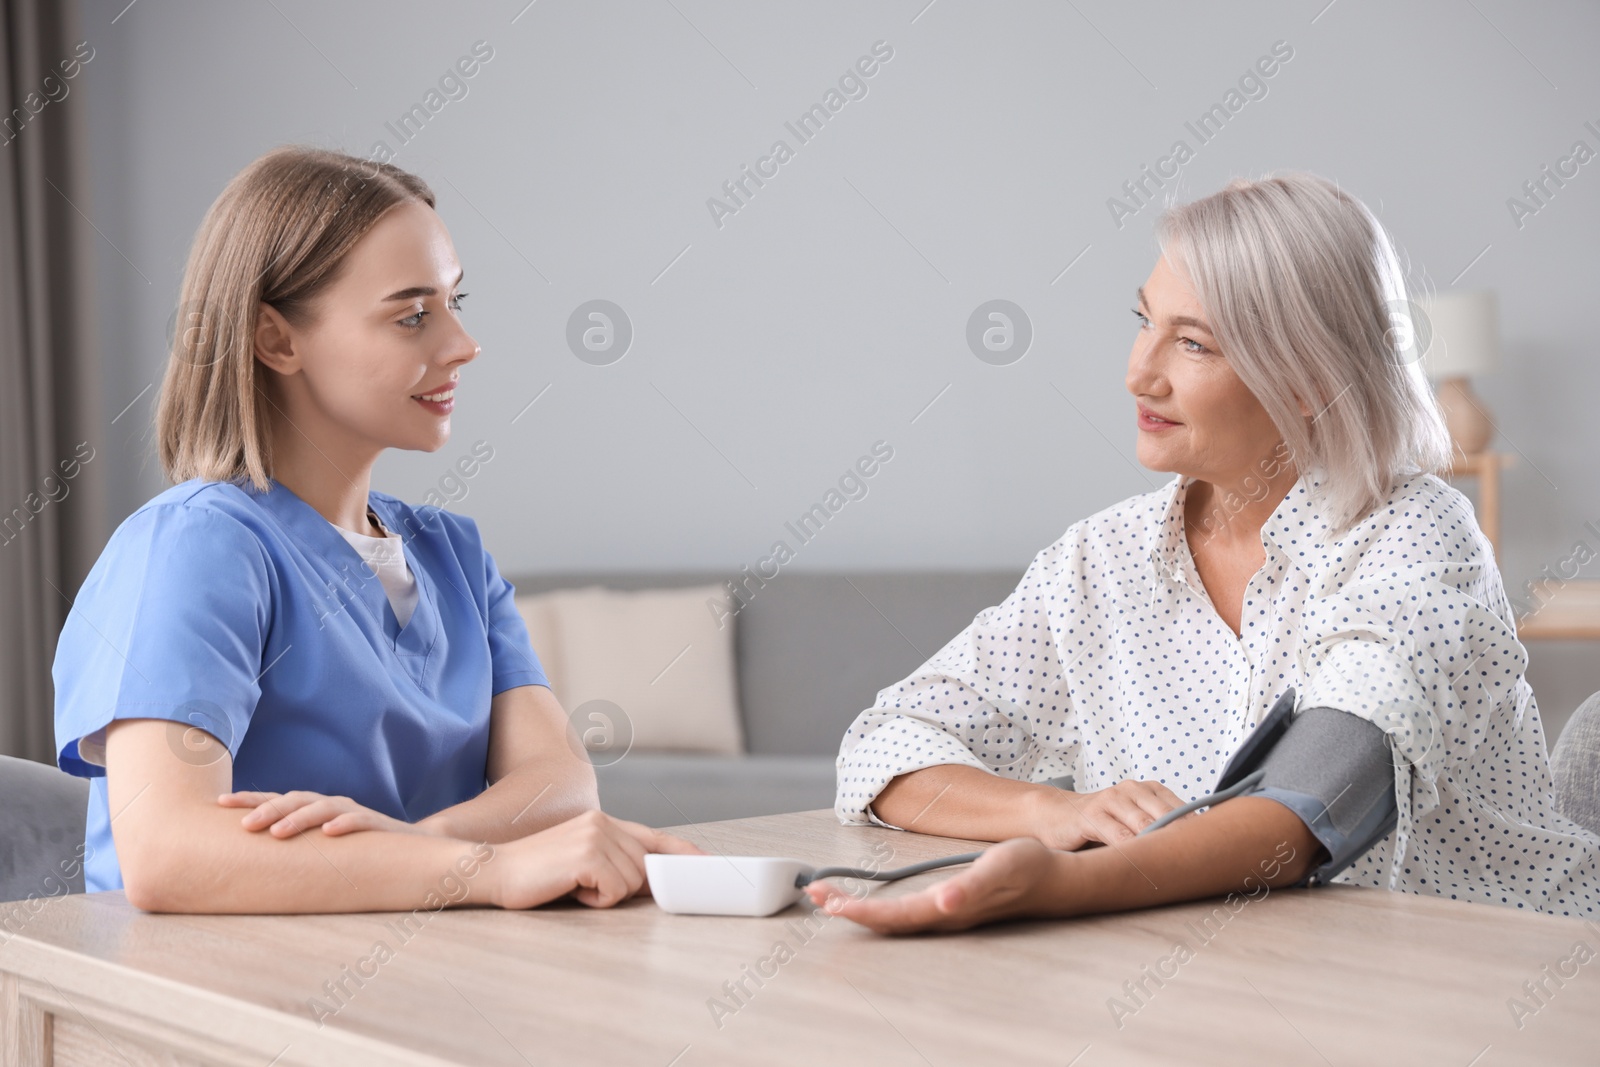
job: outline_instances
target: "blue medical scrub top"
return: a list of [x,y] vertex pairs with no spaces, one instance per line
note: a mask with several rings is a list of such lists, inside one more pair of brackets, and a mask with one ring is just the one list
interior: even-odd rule
[[[173,487],[145,504],[120,524],[80,589],[59,639],[53,667],[58,763],[63,770],[91,779],[86,832],[86,890],[119,889],[123,883],[111,833],[103,753],[104,727],[116,718],[165,718],[203,729],[226,745],[233,758],[233,789],[283,792],[297,789],[347,796],[367,807],[410,823],[477,795],[485,788],[491,697],[503,689],[548,682],[514,603],[514,588],[499,572],[472,519],[430,506],[413,507],[385,493],[370,492],[369,503],[389,531],[400,534],[418,589],[418,606],[401,628],[379,580],[331,523],[275,479],[265,494],[246,484],[195,479]],[[179,758],[197,758],[173,731]]]

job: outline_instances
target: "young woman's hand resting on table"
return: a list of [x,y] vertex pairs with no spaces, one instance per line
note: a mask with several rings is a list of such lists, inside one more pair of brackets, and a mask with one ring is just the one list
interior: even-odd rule
[[495,860],[484,868],[491,876],[488,900],[504,909],[529,909],[570,894],[580,903],[592,907],[610,907],[647,890],[644,858],[647,853],[704,854],[703,850],[690,842],[634,822],[617,819],[594,809],[541,832],[495,847]]
[[[648,890],[643,859],[646,853],[705,854],[690,841],[593,809],[542,831],[494,846],[488,902],[506,909],[528,909],[569,895],[587,907],[609,907]],[[372,830],[450,837],[427,818],[411,824],[365,807],[345,796],[332,797],[309,791],[286,792],[237,791],[220,795],[217,802],[224,807],[250,807],[240,822],[250,832],[266,831],[274,838],[287,839],[321,826],[322,833],[337,836]]]
[[330,796],[311,791],[298,790],[286,793],[255,791],[238,791],[221,794],[217,803],[224,807],[250,807],[241,819],[241,826],[252,832],[266,830],[274,838],[285,839],[320,826],[324,834],[333,836],[365,830],[381,830],[449,836],[425,819],[410,823],[382,814],[343,796]]

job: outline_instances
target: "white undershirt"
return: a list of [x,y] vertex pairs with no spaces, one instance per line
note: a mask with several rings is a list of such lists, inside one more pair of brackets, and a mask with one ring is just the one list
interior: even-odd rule
[[350,531],[335,525],[334,527],[357,552],[379,579],[401,628],[406,626],[418,602],[418,595],[415,577],[410,571],[404,555],[402,539],[398,535],[387,531],[370,507],[367,515],[378,529],[385,529],[385,537],[374,537]]

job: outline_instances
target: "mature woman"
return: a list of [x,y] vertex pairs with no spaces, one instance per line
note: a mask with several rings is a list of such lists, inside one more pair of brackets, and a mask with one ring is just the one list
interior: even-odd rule
[[[1002,843],[950,880],[898,899],[852,899],[821,883],[812,898],[881,932],[958,928],[1009,917],[1075,915],[1295,884],[1350,843],[1340,807],[1362,792],[1393,805],[1394,829],[1357,853],[1333,880],[1573,916],[1600,915],[1600,839],[1553,812],[1545,740],[1500,573],[1467,499],[1435,475],[1450,462],[1448,437],[1415,357],[1398,343],[1391,314],[1407,304],[1392,246],[1370,211],[1329,182],[1306,174],[1232,184],[1162,217],[1159,260],[1138,295],[1138,327],[1125,382],[1135,401],[1140,463],[1176,475],[1167,485],[1088,516],[1035,558],[1017,588],[856,719],[840,747],[836,812],[841,821]],[[1289,687],[1313,731],[1297,735],[1302,773],[1339,775],[1320,803],[1290,779],[1135,837],[1158,816],[1212,791],[1224,764]],[[1045,781],[1071,773],[1076,792]]]

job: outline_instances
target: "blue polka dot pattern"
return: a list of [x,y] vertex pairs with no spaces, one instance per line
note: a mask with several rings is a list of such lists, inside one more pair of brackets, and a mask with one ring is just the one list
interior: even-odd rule
[[881,691],[845,734],[837,762],[836,814],[844,824],[881,823],[869,806],[892,777],[932,765],[960,764],[1035,783],[1071,773],[1080,792],[1105,789],[1124,779],[1158,780],[1187,800],[1208,793],[1226,762],[1287,686],[1296,688],[1299,707],[1330,706],[1367,717],[1390,734],[1396,767],[1397,827],[1334,880],[1340,882],[1492,903],[1569,916],[1600,916],[1600,839],[1555,812],[1543,727],[1525,672],[1527,659],[1491,548],[1463,494],[1431,473],[1403,480],[1382,505],[1334,540],[1313,477],[1302,476],[1260,530],[1266,561],[1246,586],[1238,635],[1217,614],[1194,565],[1184,530],[1184,499],[1193,477],[1178,474],[1166,487],[1130,498],[1076,523],[1034,559],[1013,594],[984,612],[910,677]]

